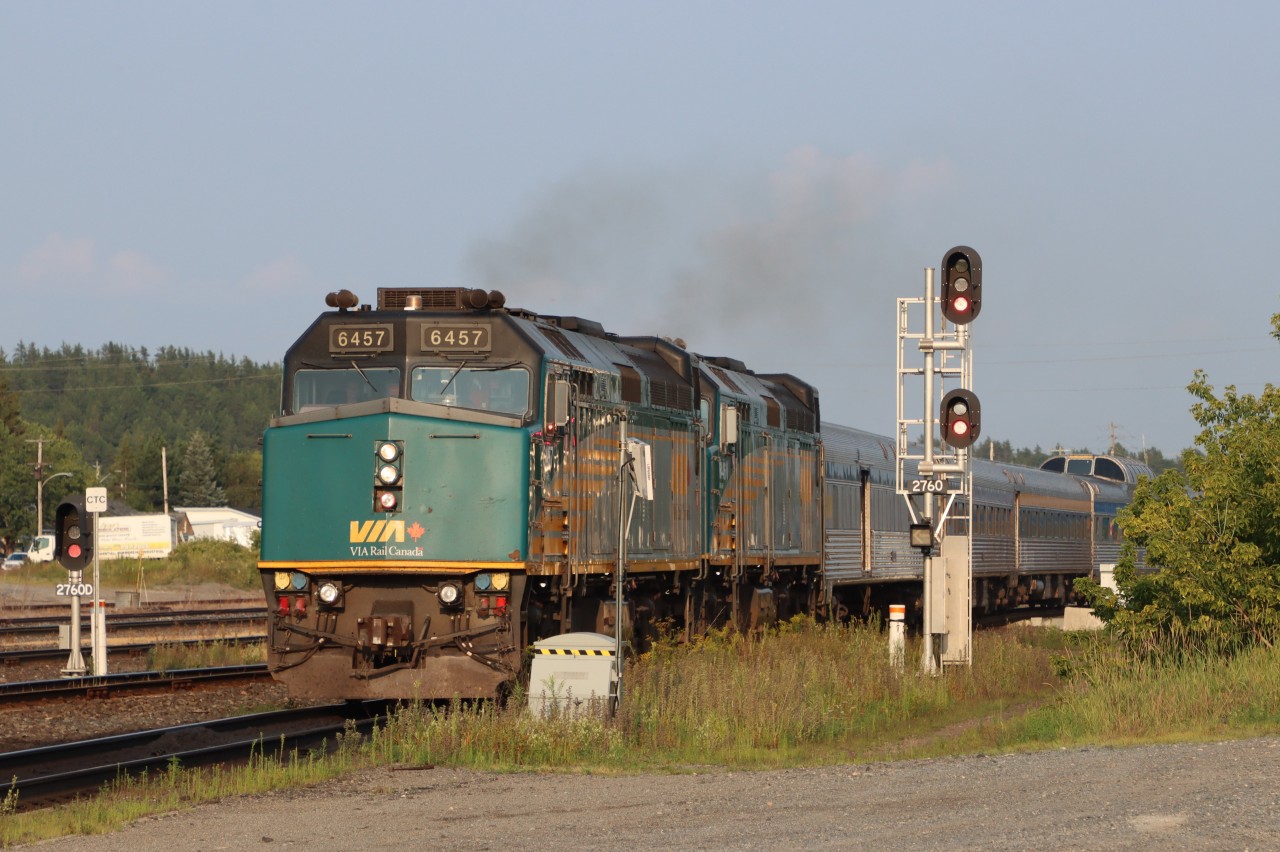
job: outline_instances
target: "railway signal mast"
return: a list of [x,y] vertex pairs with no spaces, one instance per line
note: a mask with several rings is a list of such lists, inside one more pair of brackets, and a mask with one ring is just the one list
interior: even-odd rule
[[[80,595],[93,594],[91,617],[91,644],[94,676],[107,675],[107,648],[105,610],[100,595],[99,559],[96,544],[98,515],[107,508],[106,487],[87,488],[85,498],[74,497],[64,500],[57,509],[55,519],[55,558],[68,572],[68,583],[59,585],[59,594],[68,594],[71,598],[70,656],[62,674],[67,677],[81,676],[86,672],[81,647]],[[83,571],[92,564],[93,579],[90,592],[83,581]]]
[[55,550],[54,557],[68,572],[67,589],[71,596],[70,651],[67,666],[61,671],[65,677],[79,677],[85,673],[81,642],[80,594],[82,589],[83,570],[94,552],[94,539],[82,498],[65,499],[58,507],[55,516]]
[[[980,403],[972,388],[973,372],[969,325],[982,309],[982,267],[980,255],[969,246],[957,246],[945,252],[940,269],[941,295],[935,296],[934,269],[925,269],[924,298],[898,298],[896,471],[898,492],[904,496],[911,518],[910,545],[921,552],[924,563],[924,666],[932,672],[939,665],[970,665],[972,644],[971,595],[972,478],[968,451],[981,434]],[[922,379],[923,413],[918,417],[906,416],[907,385]],[[907,366],[909,349],[921,353],[921,366]],[[910,431],[914,427],[923,431],[920,444],[912,444]],[[950,390],[944,390],[948,382],[958,383]]]

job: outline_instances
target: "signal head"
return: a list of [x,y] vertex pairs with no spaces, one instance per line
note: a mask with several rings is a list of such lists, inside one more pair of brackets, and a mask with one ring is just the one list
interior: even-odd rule
[[93,549],[92,520],[85,510],[84,503],[82,499],[69,499],[63,501],[57,508],[55,516],[55,550],[54,557],[68,571],[81,571],[92,561]]
[[942,279],[941,298],[942,313],[946,319],[957,325],[962,325],[972,321],[981,310],[981,257],[975,250],[967,246],[957,246],[946,252],[942,261],[941,272]]
[[941,427],[942,441],[949,446],[958,449],[966,449],[975,443],[980,434],[980,406],[978,398],[973,392],[966,389],[956,389],[947,393],[943,398],[940,408],[939,422]]

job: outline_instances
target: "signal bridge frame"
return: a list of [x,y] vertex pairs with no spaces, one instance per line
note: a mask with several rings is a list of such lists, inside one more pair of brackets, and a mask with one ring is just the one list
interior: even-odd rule
[[[924,669],[935,672],[938,665],[972,665],[972,576],[973,482],[968,449],[980,436],[980,404],[972,391],[973,363],[969,323],[981,308],[981,259],[975,250],[960,245],[944,254],[942,296],[935,298],[934,269],[925,269],[924,298],[899,298],[896,364],[896,486],[906,503],[911,521],[911,545],[921,550],[924,562]],[[922,415],[908,416],[908,396],[922,401]],[[907,383],[922,378],[923,394],[908,394]],[[963,529],[964,534],[947,535],[948,520]],[[920,445],[911,444],[912,428],[923,431]],[[909,364],[918,353],[917,366]]]

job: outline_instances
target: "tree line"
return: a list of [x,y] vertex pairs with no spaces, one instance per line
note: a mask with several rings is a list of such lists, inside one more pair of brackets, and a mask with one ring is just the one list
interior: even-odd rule
[[45,528],[49,528],[52,511],[62,497],[98,485],[106,486],[112,503],[144,512],[161,511],[164,505],[164,461],[168,462],[169,506],[230,506],[255,513],[261,509],[261,434],[278,406],[282,366],[176,347],[164,347],[153,352],[110,342],[97,350],[64,343],[58,350],[21,343],[11,353],[0,349],[0,536],[8,552],[36,531],[37,458],[42,458],[39,481],[43,481]]
[[[282,365],[175,347],[163,347],[155,351],[111,342],[96,350],[64,343],[58,350],[20,342],[10,354],[0,348],[0,535],[11,548],[35,532],[37,440],[43,456],[45,522],[62,496],[99,485],[107,487],[112,501],[142,512],[160,512],[164,504],[164,459],[168,459],[169,505],[206,506],[226,505],[256,513],[261,509],[261,434],[278,405]],[[976,457],[1037,468],[1052,451],[1012,447],[1011,442],[988,440],[974,449]],[[1158,473],[1178,465],[1155,449],[1139,456],[1118,445],[1114,452],[1143,459]],[[71,474],[50,479],[55,472]]]
[[[1063,453],[1088,453],[1092,451],[1085,448],[1068,449],[1059,446],[1049,450],[1044,450],[1038,445],[1031,449],[1025,448],[1014,448],[1009,441],[995,441],[989,439],[974,446],[972,453],[975,458],[987,459],[997,462],[1027,467],[1037,468],[1051,456]],[[1167,457],[1159,449],[1151,448],[1140,451],[1131,450],[1118,441],[1114,446],[1108,448],[1107,454],[1135,459],[1148,465],[1156,476],[1169,469],[1181,468],[1181,460]]]

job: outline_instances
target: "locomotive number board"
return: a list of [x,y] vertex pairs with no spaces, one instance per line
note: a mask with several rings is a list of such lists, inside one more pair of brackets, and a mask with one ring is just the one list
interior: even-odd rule
[[353,354],[351,353],[376,353],[390,351],[394,348],[393,337],[393,326],[389,324],[344,324],[331,326],[329,330],[329,352],[334,353]]
[[491,329],[488,325],[476,324],[450,324],[423,325],[421,331],[421,348],[423,352],[445,351],[486,352],[492,350]]

